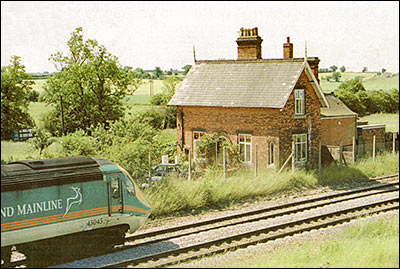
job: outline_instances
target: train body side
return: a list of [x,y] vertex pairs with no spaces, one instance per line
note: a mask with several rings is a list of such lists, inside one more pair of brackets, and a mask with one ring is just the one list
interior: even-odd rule
[[103,228],[110,228],[120,226],[128,226],[132,232],[136,230],[142,225],[149,215],[151,210],[147,202],[127,172],[120,167],[106,160],[86,157],[52,159],[49,163],[45,161],[38,165],[22,163],[11,164],[11,170],[2,172],[1,215],[1,247],[26,243]]

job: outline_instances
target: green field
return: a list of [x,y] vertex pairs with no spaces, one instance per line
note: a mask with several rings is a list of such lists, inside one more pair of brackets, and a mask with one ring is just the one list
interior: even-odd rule
[[399,75],[394,75],[390,77],[389,74],[384,74],[379,76],[374,72],[364,72],[366,73],[358,72],[349,72],[341,73],[341,78],[339,82],[335,82],[332,78],[329,82],[326,79],[327,76],[332,76],[332,71],[327,73],[319,73],[320,83],[321,87],[324,92],[329,92],[333,91],[338,88],[340,84],[344,82],[358,77],[362,78],[362,82],[364,86],[367,90],[377,90],[381,89],[385,90],[389,90],[393,88],[399,88]]
[[360,118],[361,121],[368,121],[369,124],[385,124],[386,126],[386,132],[398,132],[399,130],[399,114],[385,114],[381,113],[383,114],[374,114],[363,117]]
[[32,86],[33,89],[40,93],[44,92],[43,91],[43,86],[47,79],[39,79],[35,80],[31,80],[35,83]]

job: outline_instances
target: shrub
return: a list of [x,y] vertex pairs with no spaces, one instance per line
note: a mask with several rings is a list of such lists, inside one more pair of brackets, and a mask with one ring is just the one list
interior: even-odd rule
[[95,140],[93,137],[87,136],[83,130],[78,130],[73,133],[67,135],[59,139],[62,146],[62,153],[66,156],[74,156],[78,155],[91,156],[95,156],[97,152],[96,151]]

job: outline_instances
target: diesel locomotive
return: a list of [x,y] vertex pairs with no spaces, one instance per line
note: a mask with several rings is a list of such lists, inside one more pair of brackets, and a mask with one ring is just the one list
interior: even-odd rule
[[12,246],[28,257],[40,257],[44,253],[72,249],[79,243],[91,244],[91,248],[110,247],[123,243],[125,232],[133,232],[143,225],[151,212],[151,208],[148,202],[128,172],[118,165],[105,159],[82,156],[58,158],[42,160],[29,160],[12,162],[6,165],[1,165],[1,257],[4,263],[10,262]]

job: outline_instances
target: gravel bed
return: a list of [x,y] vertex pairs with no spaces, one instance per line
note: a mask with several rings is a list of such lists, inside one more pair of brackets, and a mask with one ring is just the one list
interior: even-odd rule
[[288,237],[281,238],[271,241],[265,243],[261,243],[256,245],[234,251],[231,251],[223,255],[214,255],[209,257],[205,257],[200,260],[196,260],[171,266],[171,267],[176,268],[232,268],[232,264],[236,263],[239,261],[250,260],[258,255],[264,255],[273,251],[285,249],[290,251],[290,248],[301,245],[306,241],[310,241],[318,243],[324,241],[335,239],[338,234],[342,232],[345,227],[360,222],[364,222],[372,219],[383,218],[394,216],[399,217],[399,211],[392,211],[390,212],[386,212],[366,217],[362,219],[356,219],[346,223],[332,227],[330,227],[320,230],[314,230]]
[[256,210],[278,205],[290,203],[307,199],[315,198],[331,194],[339,193],[345,191],[357,189],[372,185],[373,180],[371,183],[357,184],[348,184],[336,187],[338,189],[333,189],[329,187],[321,187],[313,189],[307,189],[295,191],[290,191],[276,195],[272,195],[269,197],[263,197],[255,199],[250,202],[239,203],[229,208],[222,210],[215,209],[198,214],[179,217],[170,217],[152,221],[138,229],[134,234],[141,234],[139,233],[154,231],[170,227],[174,227],[180,225],[188,224],[200,221],[213,219],[219,217],[235,214],[242,212]]
[[385,200],[391,198],[399,197],[398,193],[388,193],[375,196],[364,197],[356,200],[352,200],[339,203],[322,207],[293,214],[286,215],[270,219],[262,220],[250,223],[239,224],[219,229],[202,232],[180,238],[172,239],[168,241],[179,246],[184,247],[203,242],[206,240],[214,240],[228,235],[232,235],[240,233],[244,233],[277,225],[284,223],[306,218],[334,211],[340,208],[342,209]]

